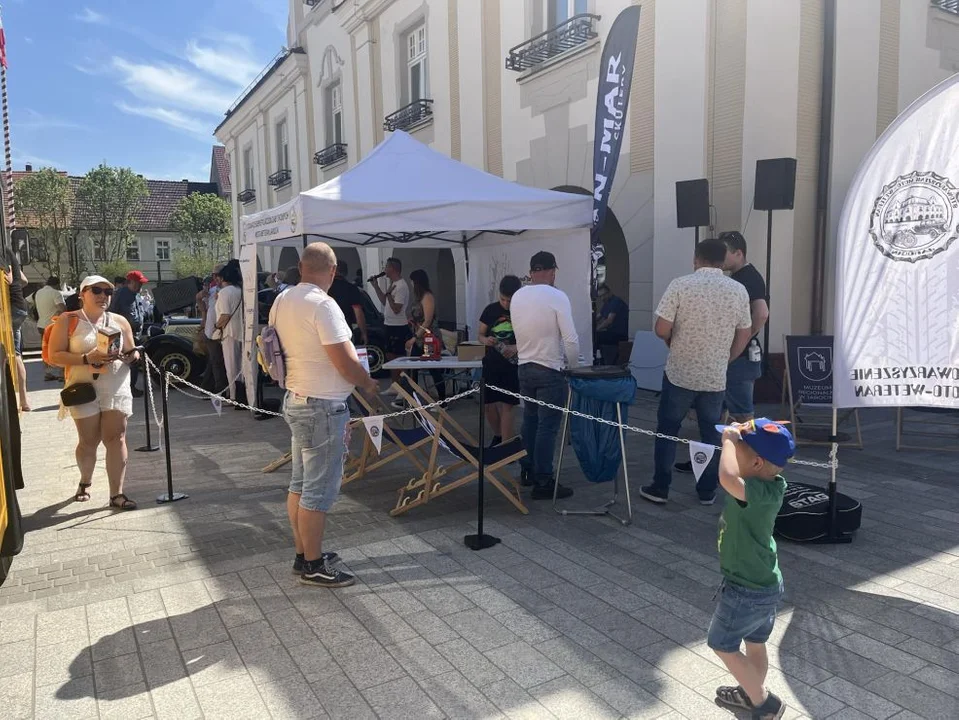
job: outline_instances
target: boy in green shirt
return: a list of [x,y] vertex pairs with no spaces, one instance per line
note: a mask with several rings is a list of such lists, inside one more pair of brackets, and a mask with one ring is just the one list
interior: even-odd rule
[[[708,643],[740,685],[717,688],[717,700],[726,706],[751,711],[753,720],[778,720],[785,713],[786,705],[764,687],[768,664],[765,644],[772,630],[783,592],[782,577],[778,566],[777,549],[773,534],[775,521],[782,504],[786,483],[780,472],[795,452],[795,443],[791,434],[783,425],[764,418],[728,427],[716,426],[722,433],[722,451],[719,464],[719,480],[727,495],[719,526],[719,550],[721,571],[724,578],[720,600],[709,627]],[[740,648],[745,643],[745,654]]]

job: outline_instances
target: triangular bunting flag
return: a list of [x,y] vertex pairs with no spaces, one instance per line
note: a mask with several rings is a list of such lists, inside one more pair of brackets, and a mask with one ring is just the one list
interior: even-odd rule
[[375,447],[378,454],[380,453],[382,441],[383,416],[362,417],[362,419],[365,427]]
[[713,456],[716,448],[714,446],[693,441],[689,442],[689,453],[694,475],[698,482]]
[[218,416],[222,416],[222,398],[219,396],[212,396],[211,399],[211,403]]

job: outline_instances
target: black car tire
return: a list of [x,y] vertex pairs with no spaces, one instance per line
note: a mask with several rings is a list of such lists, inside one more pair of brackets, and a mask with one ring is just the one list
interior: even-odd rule
[[159,347],[150,353],[150,358],[154,364],[162,370],[170,372],[174,375],[190,382],[197,383],[202,375],[205,365],[205,358],[200,358],[191,351],[167,345]]

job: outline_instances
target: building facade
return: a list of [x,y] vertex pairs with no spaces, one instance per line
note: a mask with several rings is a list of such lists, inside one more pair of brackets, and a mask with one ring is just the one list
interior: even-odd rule
[[[749,258],[765,275],[767,214],[752,209],[757,160],[786,157],[798,160],[794,208],[772,213],[771,350],[780,351],[784,334],[831,330],[835,237],[844,197],[854,172],[871,145],[902,109],[957,69],[959,61],[959,4],[951,0],[456,0],[290,0],[286,47],[228,111],[215,136],[225,145],[233,191],[235,235],[242,215],[270,208],[354,166],[393,129],[403,129],[430,146],[467,164],[524,184],[587,193],[592,189],[593,122],[602,44],[616,15],[630,4],[642,6],[630,107],[604,235],[607,283],[630,305],[630,331],[651,328],[653,310],[670,279],[691,270],[694,230],[677,228],[675,182],[703,178],[710,180],[710,232],[741,229],[749,242]],[[456,275],[440,300],[441,318],[475,326],[463,313],[464,257],[453,250],[345,250],[340,257],[369,275],[389,253],[399,256],[409,268],[424,267],[431,277]],[[293,249],[278,254],[265,249],[261,262],[277,268],[296,262]]]

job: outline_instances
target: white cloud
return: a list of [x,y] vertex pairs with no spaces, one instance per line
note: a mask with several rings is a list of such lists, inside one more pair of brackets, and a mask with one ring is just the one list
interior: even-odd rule
[[82,12],[75,15],[75,19],[83,23],[105,25],[109,23],[109,19],[104,15],[93,10],[88,7],[85,7]]
[[218,84],[184,69],[170,65],[134,63],[115,56],[112,60],[112,66],[121,76],[121,83],[134,95],[148,102],[168,105],[212,115],[222,115],[234,99],[233,94]]
[[121,101],[114,104],[118,109],[127,114],[143,117],[155,120],[174,128],[203,137],[205,140],[209,140],[211,136],[209,124],[201,119],[191,116],[177,110],[157,107],[134,106]]
[[24,42],[27,44],[33,44],[34,41],[32,37],[24,37]]
[[35,170],[44,167],[49,167],[57,169],[64,169],[63,164],[55,160],[45,158],[26,152],[15,152],[12,157],[12,162],[15,169],[27,164],[33,165]]
[[189,41],[186,51],[186,58],[197,69],[212,76],[230,82],[239,87],[246,87],[261,70],[260,63],[255,60],[249,39],[241,36],[231,35],[223,38],[223,42],[216,45],[202,46],[195,40]]
[[15,116],[13,123],[18,129],[34,129],[34,130],[59,128],[64,129],[85,129],[83,125],[63,118],[45,115],[30,108],[26,108],[21,115]]

